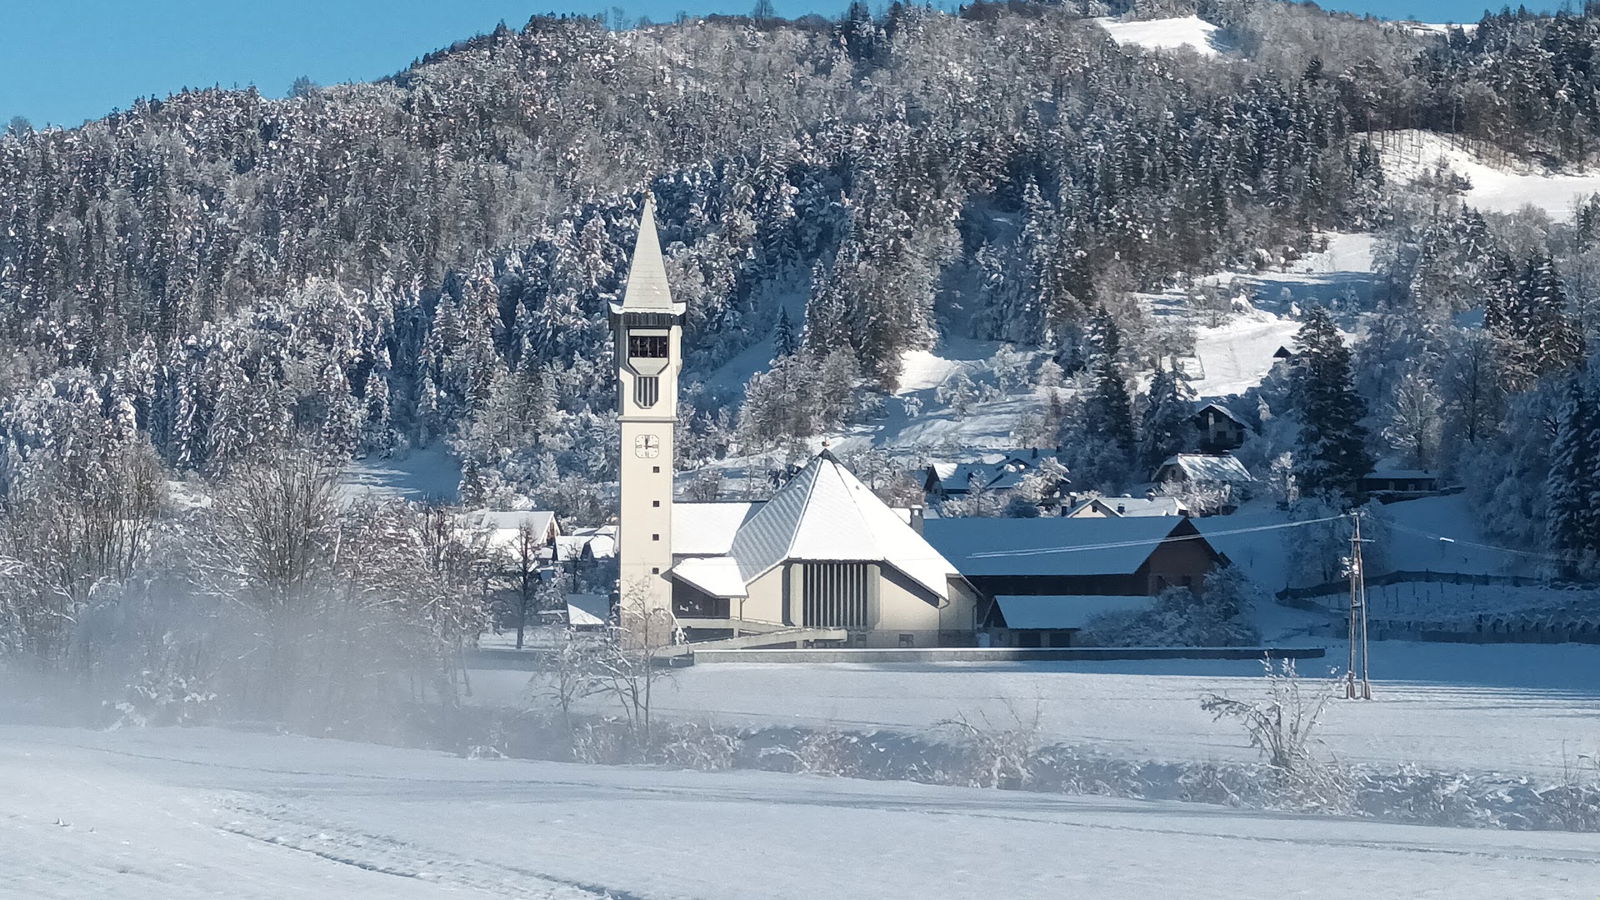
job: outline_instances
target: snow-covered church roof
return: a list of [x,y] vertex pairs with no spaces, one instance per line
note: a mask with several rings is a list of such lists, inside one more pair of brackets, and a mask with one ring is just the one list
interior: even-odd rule
[[[960,573],[893,509],[881,500],[825,449],[766,502],[755,508],[738,526],[725,556],[682,560],[671,572],[674,576],[716,596],[742,596],[732,593],[735,583],[746,586],[785,561],[831,561],[878,562],[889,565],[942,599],[948,597],[948,579]],[[674,529],[674,552],[681,554],[680,539]],[[684,535],[684,541],[703,544]]]

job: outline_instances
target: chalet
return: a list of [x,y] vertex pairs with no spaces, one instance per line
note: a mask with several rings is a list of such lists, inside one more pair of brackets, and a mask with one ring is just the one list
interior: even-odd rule
[[1380,462],[1373,471],[1359,479],[1358,490],[1363,494],[1383,502],[1389,502],[1433,495],[1439,492],[1438,476],[1429,470],[1406,468]]
[[952,464],[935,464],[927,466],[923,473],[924,491],[931,500],[937,500],[966,497],[977,491],[1004,492],[1017,487],[1025,476],[1038,469],[1044,458],[1037,449],[1010,454],[991,462],[971,462]]
[[923,523],[919,510],[894,510],[887,505],[825,449],[765,502],[674,503],[672,511],[672,611],[679,625],[695,637],[713,637],[725,632],[792,627],[844,628],[859,646],[928,646],[971,643],[977,596],[956,568],[929,545],[917,528]]
[[[485,550],[503,565],[514,566],[520,563],[523,552],[531,553],[529,559],[547,563],[554,559],[556,543],[562,535],[553,512],[537,510],[491,510],[485,509],[465,513],[460,520],[462,528],[484,540]],[[523,544],[525,532],[528,536],[528,545]]]
[[1291,360],[1295,358],[1295,353],[1285,346],[1280,346],[1273,354],[1274,360]]
[[1228,487],[1238,489],[1248,487],[1254,483],[1254,478],[1237,458],[1225,453],[1221,454],[1178,454],[1165,460],[1152,476],[1152,480],[1159,483],[1174,483],[1196,488],[1211,488]]
[[1218,454],[1239,448],[1244,442],[1249,426],[1240,416],[1219,403],[1209,402],[1202,406],[1191,420],[1199,434],[1199,448],[1207,454]]
[[1173,585],[1203,591],[1206,572],[1225,561],[1188,518],[1149,517],[1087,518],[1058,517],[1027,519],[931,519],[926,526],[927,539],[942,555],[954,561],[980,596],[979,623],[998,643],[1015,646],[1066,646],[1089,619],[1106,611],[1147,608],[1158,593]]
[[1159,517],[1170,516],[1188,516],[1189,512],[1176,497],[1147,497],[1113,496],[1088,498],[1065,509],[1061,515],[1071,518]]

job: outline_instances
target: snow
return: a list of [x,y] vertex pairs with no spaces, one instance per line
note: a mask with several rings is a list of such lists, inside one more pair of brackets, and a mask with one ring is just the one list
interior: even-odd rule
[[1275,363],[1273,354],[1281,347],[1292,347],[1301,322],[1295,317],[1300,308],[1313,304],[1338,306],[1370,296],[1373,279],[1373,234],[1328,232],[1317,236],[1327,247],[1261,270],[1240,270],[1211,273],[1195,278],[1195,285],[1221,291],[1233,301],[1234,311],[1215,318],[1191,310],[1186,292],[1178,290],[1141,295],[1154,320],[1178,320],[1195,328],[1195,352],[1179,362],[1198,397],[1221,397],[1241,393],[1258,385]]
[[1220,45],[1217,36],[1218,28],[1195,15],[1138,21],[1121,21],[1111,18],[1098,18],[1093,20],[1107,31],[1113,40],[1120,46],[1130,45],[1153,50],[1173,50],[1185,47],[1204,57],[1213,57],[1218,55]]
[[1386,178],[1397,183],[1404,183],[1430,171],[1442,160],[1457,174],[1467,177],[1471,184],[1464,201],[1486,213],[1512,213],[1530,205],[1557,220],[1570,219],[1576,203],[1600,190],[1600,170],[1551,170],[1528,161],[1496,162],[1486,158],[1486,149],[1461,139],[1422,130],[1400,130],[1370,135],[1380,152]]
[[343,897],[786,898],[958,896],[1142,898],[1167,894],[1178,871],[1188,898],[1391,896],[1469,898],[1584,896],[1600,878],[1600,854],[1591,835],[1452,829],[1244,812],[1220,807],[965,789],[750,772],[706,773],[459,758],[436,753],[295,737],[194,729],[103,732],[0,725],[0,874],[0,895],[33,898]]
[[[926,733],[940,722],[961,716],[1002,725],[1038,709],[1041,735],[1048,741],[1087,747],[1123,758],[1174,761],[1252,761],[1258,758],[1234,723],[1213,721],[1199,706],[1200,694],[1211,691],[1247,699],[1261,694],[1259,661],[1172,660],[1002,663],[791,664],[730,663],[690,667],[660,684],[655,708],[667,717],[750,726],[792,725]],[[1334,703],[1321,733],[1326,751],[1347,762],[1395,767],[1411,765],[1444,772],[1502,772],[1561,782],[1579,754],[1600,752],[1600,645],[1475,645],[1374,641],[1371,645],[1375,700],[1364,703]],[[519,703],[528,673],[474,671],[476,703]],[[1276,606],[1264,612],[1283,627],[1263,631],[1267,643],[1307,643],[1303,634],[1284,637],[1282,633],[1326,618]],[[1332,642],[1326,659],[1301,663],[1302,674],[1317,678],[1345,661],[1345,644]]]
[[380,499],[401,498],[418,502],[429,501],[452,503],[457,501],[461,475],[459,462],[442,447],[429,447],[390,457],[371,457],[354,462],[341,473],[340,485],[343,495],[352,499],[371,497]]

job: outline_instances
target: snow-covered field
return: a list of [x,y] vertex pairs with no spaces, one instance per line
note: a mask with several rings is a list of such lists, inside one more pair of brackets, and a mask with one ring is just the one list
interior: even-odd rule
[[943,897],[1248,898],[1538,898],[1591,896],[1600,879],[1600,846],[1591,835],[1438,828],[1247,812],[1212,806],[1100,799],[746,772],[703,773],[458,758],[435,753],[303,738],[194,729],[106,732],[0,725],[0,896],[21,898],[362,897],[711,898]]
[[1220,48],[1217,38],[1217,27],[1195,15],[1137,21],[1122,21],[1112,18],[1094,19],[1119,45],[1131,45],[1154,50],[1190,49],[1202,56],[1217,56]]
[[1437,133],[1417,130],[1405,130],[1372,135],[1373,143],[1380,149],[1385,176],[1396,183],[1404,183],[1433,170],[1442,159],[1453,172],[1469,179],[1471,186],[1464,198],[1467,203],[1487,213],[1511,213],[1530,205],[1558,220],[1570,219],[1576,201],[1600,191],[1600,171],[1552,171],[1530,162],[1521,163],[1489,160],[1474,146]]
[[[1037,715],[1040,733],[1047,741],[1092,747],[1124,758],[1175,761],[1248,761],[1257,758],[1234,722],[1215,722],[1198,706],[1201,693],[1213,691],[1244,699],[1260,695],[1261,665],[1252,661],[1177,661],[968,664],[701,665],[679,672],[662,688],[655,707],[670,716],[729,725],[804,725],[856,730],[889,729],[923,734],[942,720],[962,717],[1004,728]],[[1321,731],[1329,752],[1349,762],[1389,766],[1414,765],[1441,771],[1506,772],[1559,780],[1580,754],[1600,752],[1600,647],[1589,645],[1512,645],[1478,646],[1383,641],[1371,645],[1377,699],[1369,703],[1336,703]],[[520,703],[527,672],[474,672],[474,689],[479,703]],[[1319,676],[1345,663],[1345,649],[1336,642],[1323,660],[1301,663],[1302,675]],[[1291,632],[1283,643],[1321,645],[1326,640],[1292,636],[1293,624],[1322,620],[1282,609],[1280,630]]]

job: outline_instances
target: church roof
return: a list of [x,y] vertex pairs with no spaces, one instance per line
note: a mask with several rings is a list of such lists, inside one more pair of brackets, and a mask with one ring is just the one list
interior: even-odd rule
[[653,199],[647,194],[645,200],[622,302],[612,305],[612,312],[651,312],[683,314],[687,305],[672,298],[665,270],[660,243],[655,222]]
[[679,556],[720,556],[728,553],[738,530],[764,502],[758,501],[679,502],[673,503],[671,537],[673,554]]
[[[731,595],[728,564],[711,558],[682,560],[673,570],[674,575],[716,596],[740,596],[744,587],[784,561],[832,561],[879,562],[890,565],[940,598],[948,597],[948,579],[960,573],[903,519],[863,484],[830,453],[824,450],[765,503],[752,507],[735,532],[725,557],[735,568],[741,591]],[[673,553],[683,555],[690,547],[712,544],[707,535],[680,535],[675,521]],[[730,520],[737,510],[729,508],[718,513],[692,512],[689,516],[711,519],[725,513]],[[743,504],[685,504],[691,506],[737,507]]]

